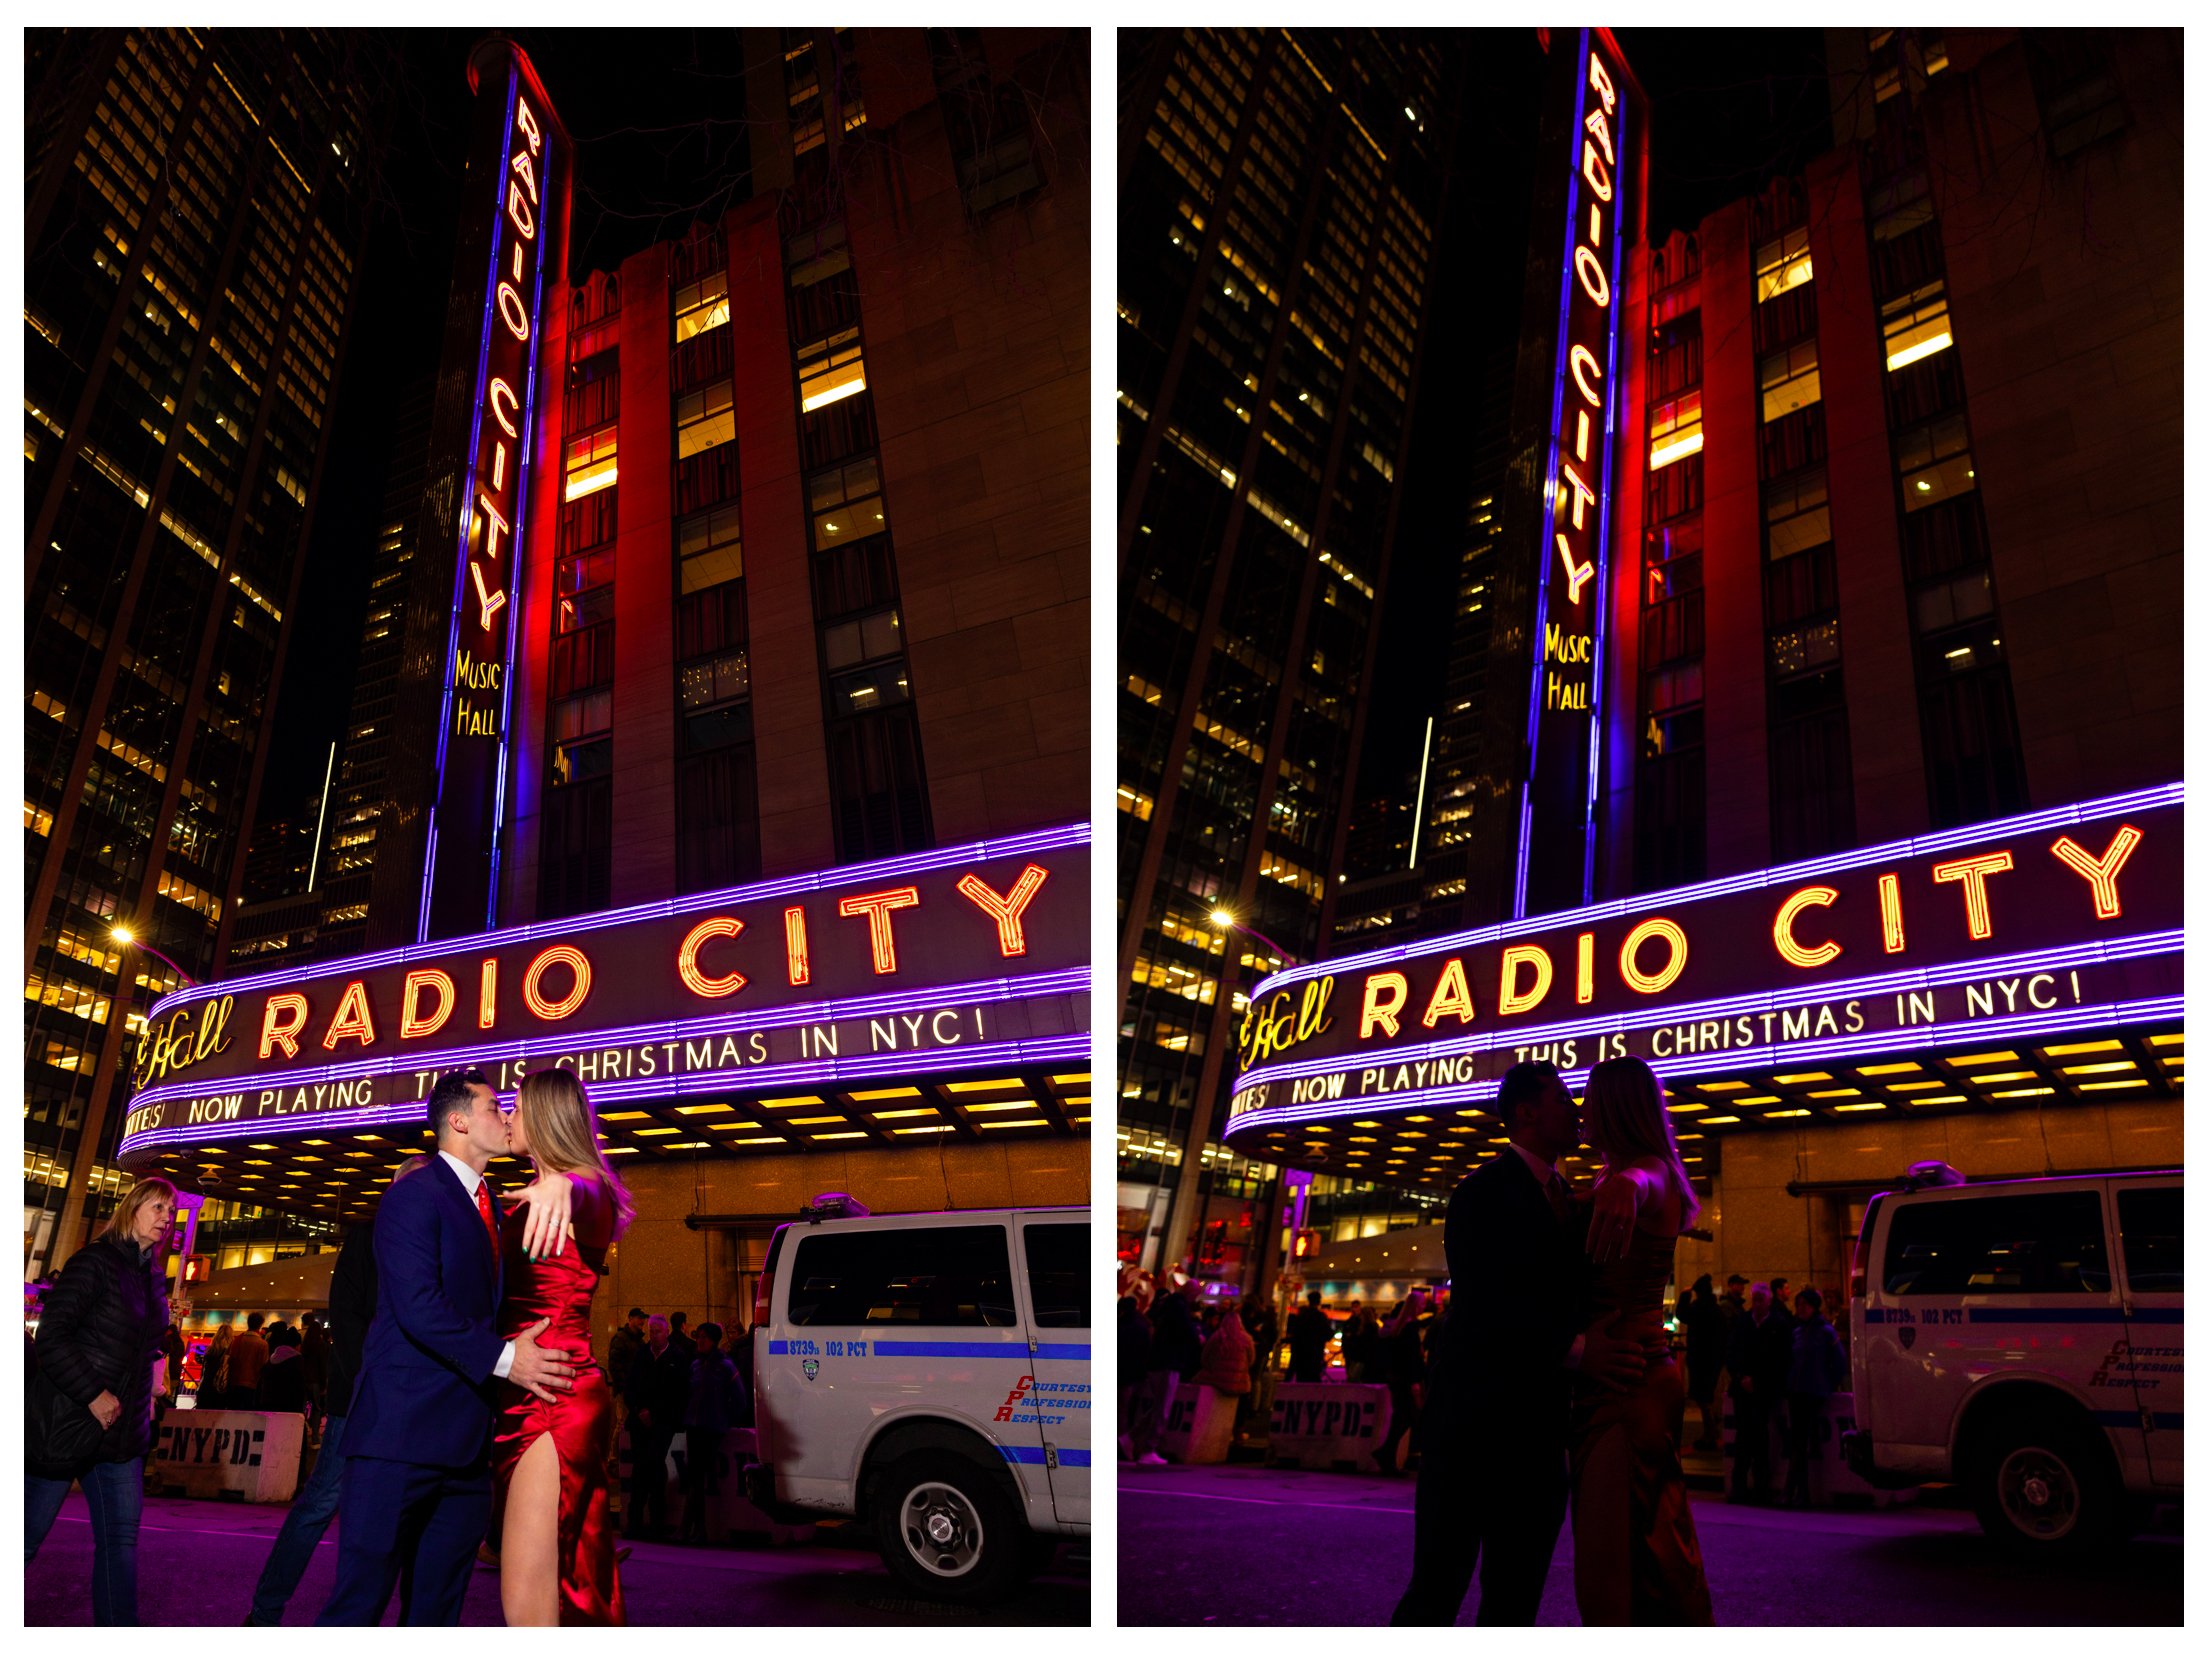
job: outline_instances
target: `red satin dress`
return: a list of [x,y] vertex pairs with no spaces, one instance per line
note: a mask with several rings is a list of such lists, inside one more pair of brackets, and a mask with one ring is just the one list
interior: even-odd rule
[[543,1318],[551,1322],[538,1340],[541,1347],[562,1349],[579,1357],[573,1389],[548,1403],[516,1385],[506,1384],[491,1458],[503,1500],[516,1464],[541,1435],[551,1435],[559,1468],[558,1553],[561,1559],[559,1622],[563,1625],[627,1625],[615,1555],[616,1539],[606,1467],[612,1455],[616,1429],[615,1398],[606,1372],[592,1360],[589,1309],[604,1268],[605,1246],[587,1246],[573,1239],[558,1255],[532,1262],[521,1243],[528,1207],[520,1206],[502,1221],[503,1293],[497,1321],[501,1336],[512,1337]]

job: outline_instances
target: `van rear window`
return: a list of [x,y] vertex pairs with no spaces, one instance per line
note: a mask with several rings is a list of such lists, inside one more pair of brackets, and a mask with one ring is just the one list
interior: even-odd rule
[[2111,1281],[2099,1192],[2084,1190],[1902,1204],[1890,1226],[1883,1278],[1885,1292],[1896,1295],[2064,1294],[2108,1291]]
[[2183,1290],[2182,1189],[2175,1187],[2122,1189],[2118,1195],[2118,1212],[2128,1283],[2134,1292],[2179,1292]]
[[805,1234],[796,1248],[788,1297],[788,1322],[798,1326],[868,1326],[1001,1327],[1017,1324],[1006,1231],[999,1225],[837,1231],[831,1227]]

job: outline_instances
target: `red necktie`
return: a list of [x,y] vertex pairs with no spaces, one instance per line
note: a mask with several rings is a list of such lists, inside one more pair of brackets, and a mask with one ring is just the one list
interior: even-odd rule
[[480,1178],[476,1190],[477,1207],[485,1225],[495,1260],[499,1252],[499,1240],[497,1223],[486,1181]]

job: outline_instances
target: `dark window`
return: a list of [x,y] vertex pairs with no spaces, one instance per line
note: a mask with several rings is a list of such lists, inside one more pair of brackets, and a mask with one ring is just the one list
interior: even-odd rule
[[571,432],[587,430],[618,418],[620,398],[619,352],[609,349],[577,362],[569,367],[562,429]]
[[2027,805],[2025,777],[2007,665],[1991,618],[1920,639],[1918,670],[1922,735],[1934,825],[1946,827],[2017,813]]
[[1648,485],[1649,517],[1652,522],[1662,522],[1690,511],[1700,509],[1703,503],[1703,454],[1697,452],[1666,465],[1650,474]]
[[[546,788],[541,819],[538,917],[561,917],[603,909],[610,903],[612,779],[602,772],[591,778],[579,778],[571,784]],[[610,751],[610,741],[595,742],[602,752]]]
[[787,1317],[792,1326],[870,1326],[892,1331],[913,1327],[1008,1327],[1018,1324],[1005,1228],[995,1225],[844,1231],[825,1229],[802,1237],[792,1262]]
[[2120,1189],[2116,1200],[2128,1286],[2134,1292],[2181,1292],[2183,1288],[2183,1189],[2167,1187]]
[[1771,692],[1769,736],[1769,783],[1774,859],[1787,861],[1851,847],[1855,843],[1852,769],[1841,671],[1837,667],[1774,684]]
[[2106,32],[2096,28],[2025,30],[2029,66],[2040,110],[2043,130],[2052,158],[2063,159],[2103,138],[2123,130],[2128,121]]
[[909,703],[831,721],[826,730],[837,858],[845,863],[930,847],[929,815],[917,724]]
[[614,538],[617,519],[616,507],[618,487],[609,487],[563,503],[560,508],[556,553],[563,557],[609,544]]
[[558,699],[611,685],[613,664],[613,625],[610,620],[556,637],[552,647],[551,674],[551,696]]
[[1702,340],[1700,310],[1691,312],[1653,331],[1649,382],[1645,393],[1651,400],[1668,399],[1701,384]]
[[679,891],[686,894],[746,882],[760,875],[755,748],[750,737],[749,703],[740,703],[684,719],[682,734],[686,753],[677,767],[677,874]]
[[1089,1244],[1090,1230],[1086,1222],[1031,1224],[1024,1228],[1024,1246],[1035,1325],[1040,1328],[1086,1328],[1091,1325]]
[[1702,713],[1700,709],[1678,714],[1648,716],[1644,731],[1644,752],[1636,774],[1636,875],[1639,889],[1662,889],[1703,877],[1705,862],[1705,756],[1702,746]]
[[2083,1191],[1962,1198],[1904,1205],[1891,1221],[1883,1289],[1891,1295],[1952,1295],[2105,1292],[2111,1284],[2099,1192]]

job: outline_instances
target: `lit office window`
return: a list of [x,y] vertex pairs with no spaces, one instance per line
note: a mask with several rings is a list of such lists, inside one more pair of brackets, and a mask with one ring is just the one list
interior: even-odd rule
[[1882,317],[1887,369],[1891,372],[1949,348],[1953,342],[1944,283],[1937,281],[1883,304]]
[[735,433],[731,381],[723,380],[687,394],[678,399],[676,410],[678,459],[684,459],[732,441]]
[[678,344],[698,334],[727,323],[729,316],[726,271],[716,271],[678,289],[675,296],[675,339]]
[[1700,388],[1661,405],[1652,414],[1649,468],[1654,472],[1703,449]]
[[1908,514],[1976,489],[1976,473],[1964,419],[1960,413],[1903,434],[1897,441],[1897,461],[1902,483],[1904,509]]
[[1787,349],[1776,352],[1760,361],[1760,376],[1763,422],[1768,423],[1816,403],[1822,398],[1815,339],[1807,339]]
[[1762,303],[1812,279],[1812,265],[1808,247],[1808,229],[1798,228],[1759,247],[1756,259],[1757,301]]
[[867,381],[856,327],[848,327],[835,334],[801,347],[797,354],[802,411],[809,412],[865,390]]

